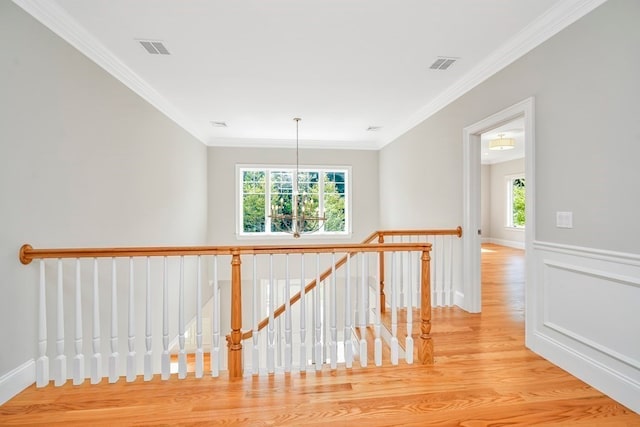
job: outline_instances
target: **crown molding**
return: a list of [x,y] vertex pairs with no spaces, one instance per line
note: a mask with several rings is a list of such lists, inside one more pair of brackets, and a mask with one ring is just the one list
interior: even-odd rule
[[411,116],[402,124],[396,127],[381,140],[377,148],[380,149],[416,126],[448,105],[484,81],[582,17],[608,0],[563,0],[552,7],[545,13],[522,30],[513,38],[500,47],[470,71]]
[[196,126],[148,83],[127,66],[77,22],[62,8],[55,1],[45,0],[14,0],[12,1],[41,23],[125,85],[201,142],[206,144],[206,138],[198,131]]
[[[213,147],[264,148],[287,148],[296,149],[296,141],[289,139],[243,138],[214,138],[209,140],[208,146]],[[376,151],[379,149],[370,141],[349,141],[327,140],[304,140],[300,139],[299,144],[301,149],[319,149],[342,150],[372,150]]]

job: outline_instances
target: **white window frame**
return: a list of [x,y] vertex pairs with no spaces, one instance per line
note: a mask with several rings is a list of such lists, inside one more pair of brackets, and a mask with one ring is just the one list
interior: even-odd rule
[[[276,170],[280,170],[290,171],[294,173],[296,169],[295,165],[261,164],[236,164],[236,210],[235,214],[236,222],[236,235],[238,239],[282,238],[291,235],[285,232],[271,232],[270,209],[270,199],[271,181],[271,171]],[[242,215],[243,211],[243,197],[242,174],[246,170],[262,170],[266,172],[266,179],[267,203],[265,203],[265,232],[244,232]],[[321,229],[314,233],[304,234],[305,238],[321,238],[350,237],[352,233],[351,217],[352,207],[351,190],[352,192],[351,179],[352,170],[351,166],[325,165],[312,166],[304,165],[299,165],[299,172],[317,172],[321,173],[330,172],[345,172],[345,231],[335,232],[330,232],[324,231],[324,224]],[[324,201],[324,186],[320,186],[319,193],[320,208],[322,209]]]
[[505,227],[511,229],[520,230],[524,230],[526,226],[526,221],[524,226],[515,225],[513,221],[513,181],[517,179],[525,179],[525,189],[526,187],[526,179],[524,173],[518,173],[520,174],[505,175],[506,189],[506,222]]

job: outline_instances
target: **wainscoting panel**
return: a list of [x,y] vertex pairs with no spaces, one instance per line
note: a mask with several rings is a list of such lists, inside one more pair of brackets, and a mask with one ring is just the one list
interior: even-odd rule
[[636,411],[640,411],[640,256],[540,242],[535,242],[533,246],[536,265],[534,291],[535,298],[526,308],[534,310],[535,326],[532,348],[546,358]]

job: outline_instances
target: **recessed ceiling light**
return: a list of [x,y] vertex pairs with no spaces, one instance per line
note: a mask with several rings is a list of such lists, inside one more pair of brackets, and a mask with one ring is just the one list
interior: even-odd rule
[[217,127],[224,128],[228,127],[226,122],[222,121],[212,121],[210,122],[213,127]]
[[370,131],[378,131],[383,128],[382,127],[382,126],[370,126],[365,130]]

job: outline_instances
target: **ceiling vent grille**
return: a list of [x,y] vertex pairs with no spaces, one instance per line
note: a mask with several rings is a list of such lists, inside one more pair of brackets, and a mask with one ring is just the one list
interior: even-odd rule
[[430,69],[437,70],[446,70],[454,63],[458,60],[458,58],[448,57],[439,57],[431,64]]
[[213,127],[219,127],[224,128],[228,127],[227,123],[223,121],[212,121],[210,122]]
[[159,41],[137,40],[143,46],[146,51],[150,54],[170,55],[170,53],[163,43]]

